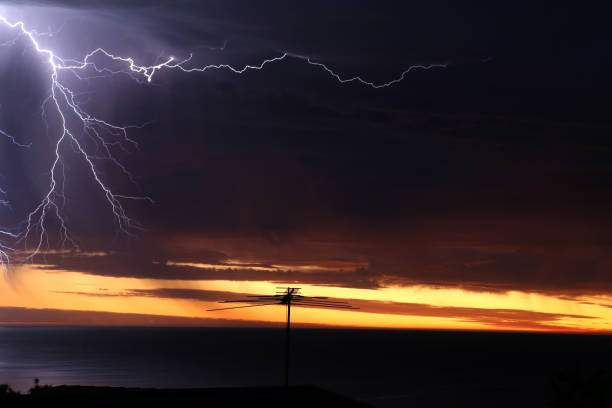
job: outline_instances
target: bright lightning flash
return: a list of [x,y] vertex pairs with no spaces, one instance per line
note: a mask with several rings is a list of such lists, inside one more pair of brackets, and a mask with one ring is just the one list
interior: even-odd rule
[[[64,147],[69,146],[84,162],[91,177],[103,194],[119,230],[126,234],[131,234],[140,226],[128,216],[122,204],[126,200],[152,200],[147,197],[116,193],[104,179],[96,163],[100,160],[110,161],[132,181],[129,171],[111,154],[111,146],[130,144],[136,145],[135,141],[128,137],[129,126],[120,126],[90,114],[84,110],[75,91],[67,85],[67,77],[85,80],[95,77],[103,77],[121,73],[127,74],[139,81],[151,82],[159,70],[178,70],[188,73],[225,69],[239,75],[251,70],[262,70],[266,65],[290,58],[299,59],[316,68],[320,68],[342,84],[354,82],[377,89],[391,86],[403,80],[408,73],[415,69],[428,69],[447,66],[444,64],[416,65],[408,67],[396,78],[388,82],[376,83],[357,77],[344,78],[323,63],[313,61],[310,57],[285,52],[275,57],[269,58],[256,65],[247,65],[237,68],[227,64],[207,65],[199,67],[190,66],[191,56],[180,61],[172,57],[159,64],[150,66],[138,65],[133,58],[118,56],[101,48],[89,52],[80,60],[60,58],[54,51],[42,47],[38,41],[39,37],[53,35],[29,30],[22,21],[11,22],[0,13],[0,22],[15,34],[11,40],[0,42],[0,47],[16,45],[21,37],[25,38],[27,45],[40,55],[41,61],[48,73],[48,95],[42,103],[43,121],[47,122],[48,115],[52,112],[57,116],[61,127],[53,140],[53,154],[48,173],[48,186],[40,201],[34,203],[22,226],[16,230],[0,227],[0,267],[6,267],[10,261],[10,255],[18,244],[22,244],[27,257],[31,258],[49,245],[48,233],[50,218],[55,218],[63,246],[69,245],[74,249],[79,249],[72,237],[63,213],[65,197]],[[0,135],[19,148],[28,148],[29,144],[20,143],[17,138],[0,129]],[[8,194],[0,187],[0,206],[9,206]]]

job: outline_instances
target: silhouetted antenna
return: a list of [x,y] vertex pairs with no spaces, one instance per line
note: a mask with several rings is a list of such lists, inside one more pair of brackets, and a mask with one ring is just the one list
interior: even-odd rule
[[285,385],[288,386],[289,382],[289,360],[290,338],[290,327],[291,305],[306,307],[323,308],[346,309],[356,310],[357,308],[350,305],[347,302],[339,300],[331,300],[327,297],[307,297],[300,294],[300,288],[282,287],[276,287],[276,295],[259,295],[247,296],[249,299],[235,300],[227,300],[219,302],[221,303],[250,303],[249,305],[211,309],[207,311],[215,311],[273,305],[285,305],[287,313],[286,332],[285,363]]

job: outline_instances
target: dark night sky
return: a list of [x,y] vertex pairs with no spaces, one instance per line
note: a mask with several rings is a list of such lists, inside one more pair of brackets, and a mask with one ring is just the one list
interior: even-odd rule
[[[93,93],[87,109],[119,124],[154,122],[129,134],[140,143],[140,150],[117,154],[138,179],[139,188],[130,185],[108,165],[105,174],[119,189],[149,195],[156,204],[135,203],[125,207],[146,228],[138,239],[119,237],[99,193],[82,174],[83,163],[71,163],[69,190],[76,196],[66,210],[83,249],[116,251],[95,264],[76,256],[49,258],[49,263],[69,269],[114,276],[206,278],[204,271],[167,265],[163,261],[227,264],[233,259],[246,259],[265,265],[326,265],[334,262],[360,265],[352,273],[293,274],[296,281],[355,287],[422,284],[494,292],[515,289],[563,296],[612,292],[610,218],[612,175],[610,132],[612,41],[606,14],[587,6],[573,7],[516,2],[376,1],[248,2],[244,1],[132,1],[128,7],[110,3],[66,2],[63,9],[33,8],[34,22],[42,27],[66,20],[63,30],[48,42],[65,55],[83,56],[84,51],[99,45],[152,62],[159,54],[184,56],[192,50],[201,63],[252,63],[285,51],[312,57],[346,76],[356,75],[384,83],[412,64],[448,63],[447,68],[413,71],[397,86],[376,90],[357,84],[340,84],[323,71],[293,58],[241,76],[223,71],[190,74],[160,70],[151,85],[141,85],[124,76],[80,86]],[[44,161],[32,162],[32,155],[45,155],[44,124],[36,121],[45,79],[38,68],[25,68],[35,57],[21,51],[0,49],[0,122],[13,134],[24,134],[24,140],[39,140],[38,152],[17,152],[0,138],[0,171],[17,207],[7,216],[17,218],[39,192]],[[264,279],[255,271],[242,271],[251,280]],[[224,51],[207,49],[228,40]]]

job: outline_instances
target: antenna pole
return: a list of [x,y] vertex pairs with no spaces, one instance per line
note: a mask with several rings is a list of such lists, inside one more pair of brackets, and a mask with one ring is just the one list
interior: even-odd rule
[[287,314],[285,344],[285,387],[289,387],[290,345],[291,313],[291,305],[294,299],[297,306],[306,307],[322,308],[341,309],[358,309],[339,299],[335,299],[321,296],[311,297],[304,296],[300,294],[300,288],[287,287],[286,289],[282,287],[277,287],[276,295],[262,295],[258,296],[250,295],[245,299],[236,300],[236,299],[222,301],[221,303],[235,303],[242,304],[246,303],[248,305],[210,309],[207,311],[213,311],[253,307],[272,305],[285,305]]
[[290,346],[290,323],[291,301],[291,297],[289,297],[287,304],[287,313],[286,336],[286,345],[285,349],[286,353],[285,358],[285,386],[288,387],[289,385],[289,368]]

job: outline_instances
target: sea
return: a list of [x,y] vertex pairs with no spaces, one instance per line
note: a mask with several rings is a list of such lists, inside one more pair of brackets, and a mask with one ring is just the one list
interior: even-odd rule
[[[290,340],[290,383],[315,385],[377,407],[492,407],[542,407],[554,404],[563,392],[591,393],[608,379],[612,369],[612,336],[572,334],[398,330],[310,329],[293,328]],[[44,327],[9,326],[0,328],[0,383],[25,393],[39,379],[41,385],[59,385],[66,384],[169,388],[269,386],[282,385],[285,379],[285,330],[277,328]]]

